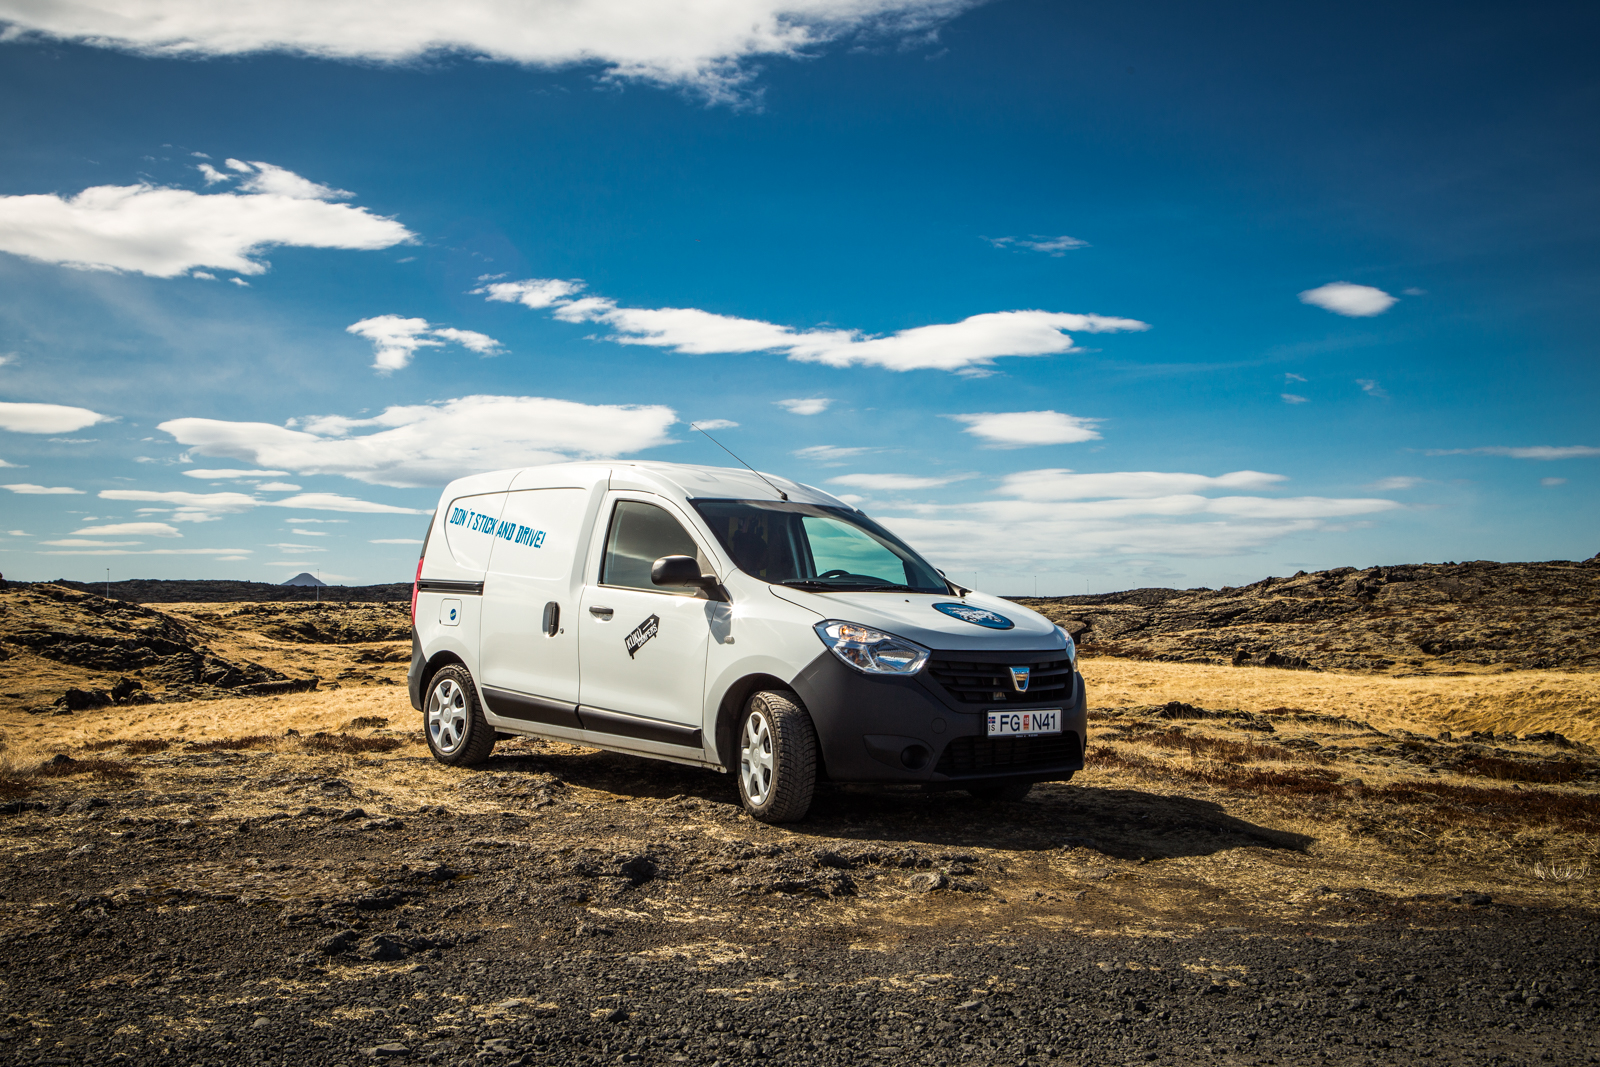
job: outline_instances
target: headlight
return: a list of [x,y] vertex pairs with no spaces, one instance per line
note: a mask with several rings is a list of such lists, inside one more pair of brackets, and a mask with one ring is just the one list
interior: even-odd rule
[[835,620],[817,623],[814,628],[823,642],[841,661],[855,669],[867,674],[911,675],[921,670],[930,655],[930,650],[900,637],[853,623]]
[[1070,634],[1063,628],[1058,625],[1056,628],[1064,641],[1066,654],[1074,669],[1077,669],[1077,652],[1074,640]]

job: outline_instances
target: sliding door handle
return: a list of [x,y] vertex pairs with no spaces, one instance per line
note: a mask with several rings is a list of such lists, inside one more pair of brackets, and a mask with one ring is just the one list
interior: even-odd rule
[[542,627],[544,634],[551,637],[556,636],[560,631],[560,608],[557,602],[552,601],[547,603],[544,608]]

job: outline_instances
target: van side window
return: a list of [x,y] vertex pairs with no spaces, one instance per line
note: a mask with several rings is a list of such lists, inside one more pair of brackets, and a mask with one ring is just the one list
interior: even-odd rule
[[692,537],[674,517],[658,506],[638,501],[618,501],[613,512],[600,579],[601,585],[618,586],[679,595],[694,595],[694,590],[667,589],[654,585],[650,576],[651,566],[656,559],[670,555],[685,555],[695,557],[704,572],[708,569],[707,561]]

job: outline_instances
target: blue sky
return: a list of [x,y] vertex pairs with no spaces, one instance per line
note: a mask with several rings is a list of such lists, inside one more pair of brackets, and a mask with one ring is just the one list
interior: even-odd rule
[[847,495],[949,570],[1000,593],[1236,583],[1302,569],[1426,560],[1587,558],[1598,550],[1597,317],[1597,14],[1587,5],[1344,5],[1338,12],[1259,5],[984,3],[919,0],[733,0],[678,6],[620,0],[561,6],[473,0],[446,20],[422,2],[273,4],[246,26],[195,0],[36,5],[0,0],[0,132],[0,567],[9,578],[231,577],[278,582],[303,569],[347,583],[410,580],[419,532],[444,480],[477,469],[591,456],[724,463],[689,421],[721,420],[717,437],[753,464]]

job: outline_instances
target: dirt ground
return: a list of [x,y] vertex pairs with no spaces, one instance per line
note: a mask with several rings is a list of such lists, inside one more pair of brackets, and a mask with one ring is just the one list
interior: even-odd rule
[[741,814],[730,777],[528,739],[502,741],[486,766],[463,771],[430,760],[403,688],[407,642],[369,639],[400,606],[353,606],[307,617],[300,606],[160,605],[200,657],[321,681],[315,691],[226,696],[216,687],[148,684],[153,699],[68,712],[43,698],[70,685],[111,689],[123,673],[50,660],[8,640],[0,688],[18,694],[0,710],[0,1057],[6,1062],[492,1063],[1223,1063],[1598,1062],[1600,758],[1593,749],[1600,675],[1539,670],[1429,679],[1085,658],[1092,710],[1089,770],[1016,803],[982,803],[965,795],[823,790],[807,822],[770,828]]

